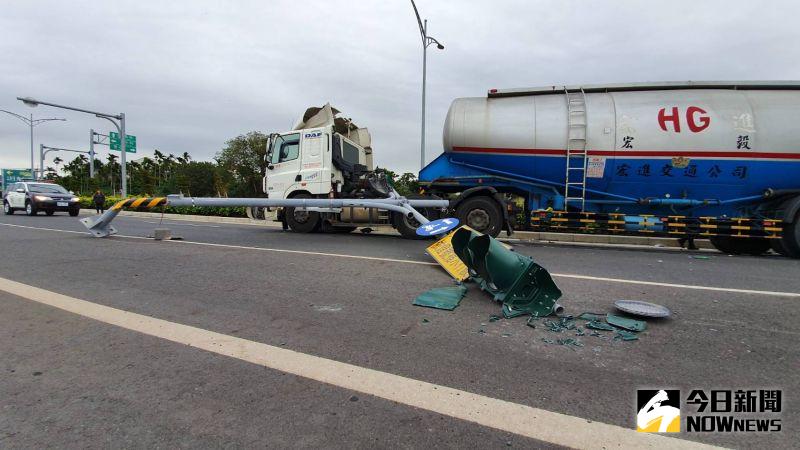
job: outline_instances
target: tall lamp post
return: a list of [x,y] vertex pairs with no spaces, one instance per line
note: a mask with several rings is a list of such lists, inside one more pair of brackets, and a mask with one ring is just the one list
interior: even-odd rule
[[[36,178],[36,174],[34,164],[34,149],[33,128],[38,125],[45,122],[50,121],[66,121],[66,119],[60,118],[34,119],[31,113],[30,118],[8,111],[4,110],[0,110],[0,111],[11,115],[16,117],[28,125],[30,129],[30,159],[31,173],[34,178]],[[43,167],[39,169],[43,171]]]
[[419,25],[423,47],[423,65],[422,88],[421,138],[421,170],[425,165],[425,137],[426,83],[426,63],[427,47],[435,43],[440,51],[444,49],[444,45],[434,38],[427,35],[427,19],[423,20],[421,19],[416,6],[413,0],[411,2],[413,8]]
[[18,97],[16,98],[28,106],[35,107],[41,104],[58,108],[76,111],[91,114],[109,121],[117,128],[120,137],[121,163],[121,195],[123,198],[127,197],[126,155],[125,113],[113,114],[104,113],[88,110],[41,101],[36,100],[29,97]]

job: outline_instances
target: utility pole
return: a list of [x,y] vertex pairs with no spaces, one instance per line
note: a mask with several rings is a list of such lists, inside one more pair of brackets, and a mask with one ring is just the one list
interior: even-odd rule
[[417,19],[421,35],[423,47],[423,62],[422,85],[422,101],[421,124],[421,142],[420,169],[425,168],[425,123],[426,101],[426,70],[427,48],[429,45],[436,44],[438,49],[443,50],[444,46],[436,39],[427,35],[427,18],[423,22],[421,19],[415,4],[413,0],[410,0]]
[[33,107],[40,105],[44,105],[91,114],[109,121],[116,127],[120,136],[121,158],[121,194],[123,198],[127,196],[126,169],[125,115],[125,113],[113,114],[104,113],[88,110],[41,101],[28,97],[18,97],[16,98],[28,106]]
[[[0,110],[0,111],[16,117],[29,126],[30,132],[30,163],[31,173],[34,178],[37,178],[34,162],[34,141],[33,128],[42,123],[49,121],[66,121],[66,119],[60,118],[51,118],[34,120],[32,113],[29,118],[6,110]],[[40,177],[42,176],[44,168],[40,167]]]

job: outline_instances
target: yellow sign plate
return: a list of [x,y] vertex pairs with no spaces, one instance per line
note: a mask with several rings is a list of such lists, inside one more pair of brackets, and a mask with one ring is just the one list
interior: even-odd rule
[[453,235],[458,229],[467,227],[462,226],[455,230],[449,233],[444,237],[440,239],[426,249],[427,253],[432,257],[454,278],[459,281],[465,281],[469,276],[467,267],[454,252],[451,241]]

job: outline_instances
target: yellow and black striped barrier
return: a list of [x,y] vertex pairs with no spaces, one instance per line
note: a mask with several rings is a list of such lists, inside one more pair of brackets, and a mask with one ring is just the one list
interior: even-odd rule
[[117,233],[116,229],[110,225],[119,212],[126,208],[142,210],[151,209],[158,206],[167,204],[167,197],[142,197],[140,198],[130,198],[119,201],[101,215],[87,217],[80,220],[83,225],[88,229],[90,233],[96,237],[106,237]]
[[755,237],[777,239],[781,237],[783,228],[780,220],[770,219],[703,217],[639,215],[628,215],[617,213],[574,212],[541,210],[532,212],[530,225],[534,231],[551,232],[566,232],[604,234],[649,235],[647,236],[692,237],[730,236],[735,237]]
[[151,209],[161,205],[165,205],[167,201],[167,197],[142,197],[138,198],[130,198],[119,201],[112,206],[111,209],[116,211],[120,211],[126,208],[135,209]]

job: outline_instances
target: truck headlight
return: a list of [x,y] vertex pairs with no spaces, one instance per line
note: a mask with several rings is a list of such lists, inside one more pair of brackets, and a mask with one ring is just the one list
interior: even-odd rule
[[39,195],[35,195],[34,198],[37,201],[51,201],[52,199],[51,197],[47,196]]
[[79,202],[80,200],[80,198],[78,197],[74,197],[70,200],[73,202]]

